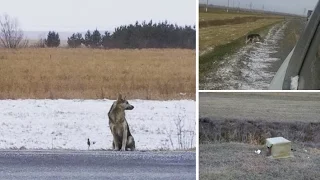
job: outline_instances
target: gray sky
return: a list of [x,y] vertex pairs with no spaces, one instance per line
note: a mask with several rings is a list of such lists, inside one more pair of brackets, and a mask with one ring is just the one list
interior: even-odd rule
[[[318,0],[230,0],[230,6],[233,6],[233,1],[236,7],[240,1],[240,6],[244,8],[245,6],[250,4],[251,1],[253,4],[253,8],[263,9],[262,8],[263,4],[267,10],[272,11],[274,10],[279,12],[283,12],[302,15],[304,11],[304,8],[313,10]],[[209,0],[209,4],[210,3],[217,5],[225,5],[225,7],[228,3],[228,0]],[[202,3],[206,3],[206,0],[199,0],[201,4]]]
[[17,17],[23,30],[30,31],[46,31],[50,30],[61,31],[83,31],[95,29],[113,31],[116,26],[134,23],[136,20],[140,22],[144,20],[148,21],[151,19],[155,22],[167,20],[171,23],[176,23],[179,25],[196,25],[196,10],[197,4],[195,0],[0,0],[0,15],[6,13],[13,17]]

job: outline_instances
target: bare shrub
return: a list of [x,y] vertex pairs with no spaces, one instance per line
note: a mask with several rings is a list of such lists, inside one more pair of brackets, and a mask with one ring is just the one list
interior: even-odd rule
[[[176,134],[173,134],[174,131],[173,130],[167,131],[166,129],[166,133],[169,141],[172,148],[174,148],[173,137],[171,136],[175,135],[177,138],[178,149],[185,150],[194,148],[194,146],[193,142],[196,135],[195,131],[190,129],[189,127],[188,130],[185,126],[186,112],[184,108],[182,112],[183,113],[178,114],[177,118],[174,121],[176,130]],[[196,123],[195,121],[194,126],[195,128]]]
[[46,47],[45,43],[45,39],[41,38],[34,44],[35,49],[36,48],[45,48]]

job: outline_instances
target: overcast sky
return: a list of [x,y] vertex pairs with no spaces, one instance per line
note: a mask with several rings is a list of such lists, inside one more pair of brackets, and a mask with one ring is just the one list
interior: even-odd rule
[[[253,4],[253,8],[263,9],[262,8],[263,4],[266,10],[272,11],[274,10],[279,12],[283,12],[295,14],[302,15],[304,11],[304,8],[313,10],[318,0],[229,0],[230,2],[230,6],[233,6],[233,1],[236,7],[237,7],[239,2],[240,2],[240,6],[244,8],[245,6],[250,4],[251,1]],[[228,0],[209,0],[209,4],[211,3],[217,5],[223,5],[227,6],[228,2]],[[206,0],[200,0],[200,3],[204,3],[204,4],[208,1]]]
[[17,17],[21,26],[25,31],[46,31],[50,30],[61,31],[84,31],[97,28],[100,30],[106,30],[113,31],[115,27],[122,25],[133,23],[136,21],[140,22],[144,20],[148,21],[151,19],[155,22],[167,20],[171,23],[176,23],[179,25],[196,25],[196,9],[197,5],[196,0],[0,0],[0,15],[6,13],[13,17]]

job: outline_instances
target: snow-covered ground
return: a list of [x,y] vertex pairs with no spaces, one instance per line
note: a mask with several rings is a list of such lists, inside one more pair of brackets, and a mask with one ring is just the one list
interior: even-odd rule
[[[87,150],[87,138],[96,142],[90,149],[111,149],[112,137],[109,127],[107,114],[114,100],[60,100],[0,100],[0,149],[18,149],[22,148],[33,149],[68,149]],[[126,111],[126,117],[129,124],[131,132],[135,138],[137,150],[174,149],[185,149],[195,147],[196,138],[195,131],[196,133],[195,111],[196,105],[194,100],[168,101],[128,100],[135,108],[130,111]],[[180,137],[178,134],[181,129]]]

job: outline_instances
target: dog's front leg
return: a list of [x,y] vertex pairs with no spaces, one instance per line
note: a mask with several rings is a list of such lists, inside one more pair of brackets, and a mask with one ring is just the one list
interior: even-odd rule
[[126,150],[127,138],[128,130],[127,132],[128,127],[127,129],[127,123],[123,123],[123,129],[124,127],[123,134],[122,142],[122,146],[121,150],[124,151]]
[[113,149],[116,151],[120,150],[118,140],[114,135],[113,137]]
[[114,125],[110,125],[111,132],[113,136],[113,144],[112,142],[113,149],[117,151],[120,150],[119,143],[119,141],[117,140],[119,140],[116,134],[116,129]]

